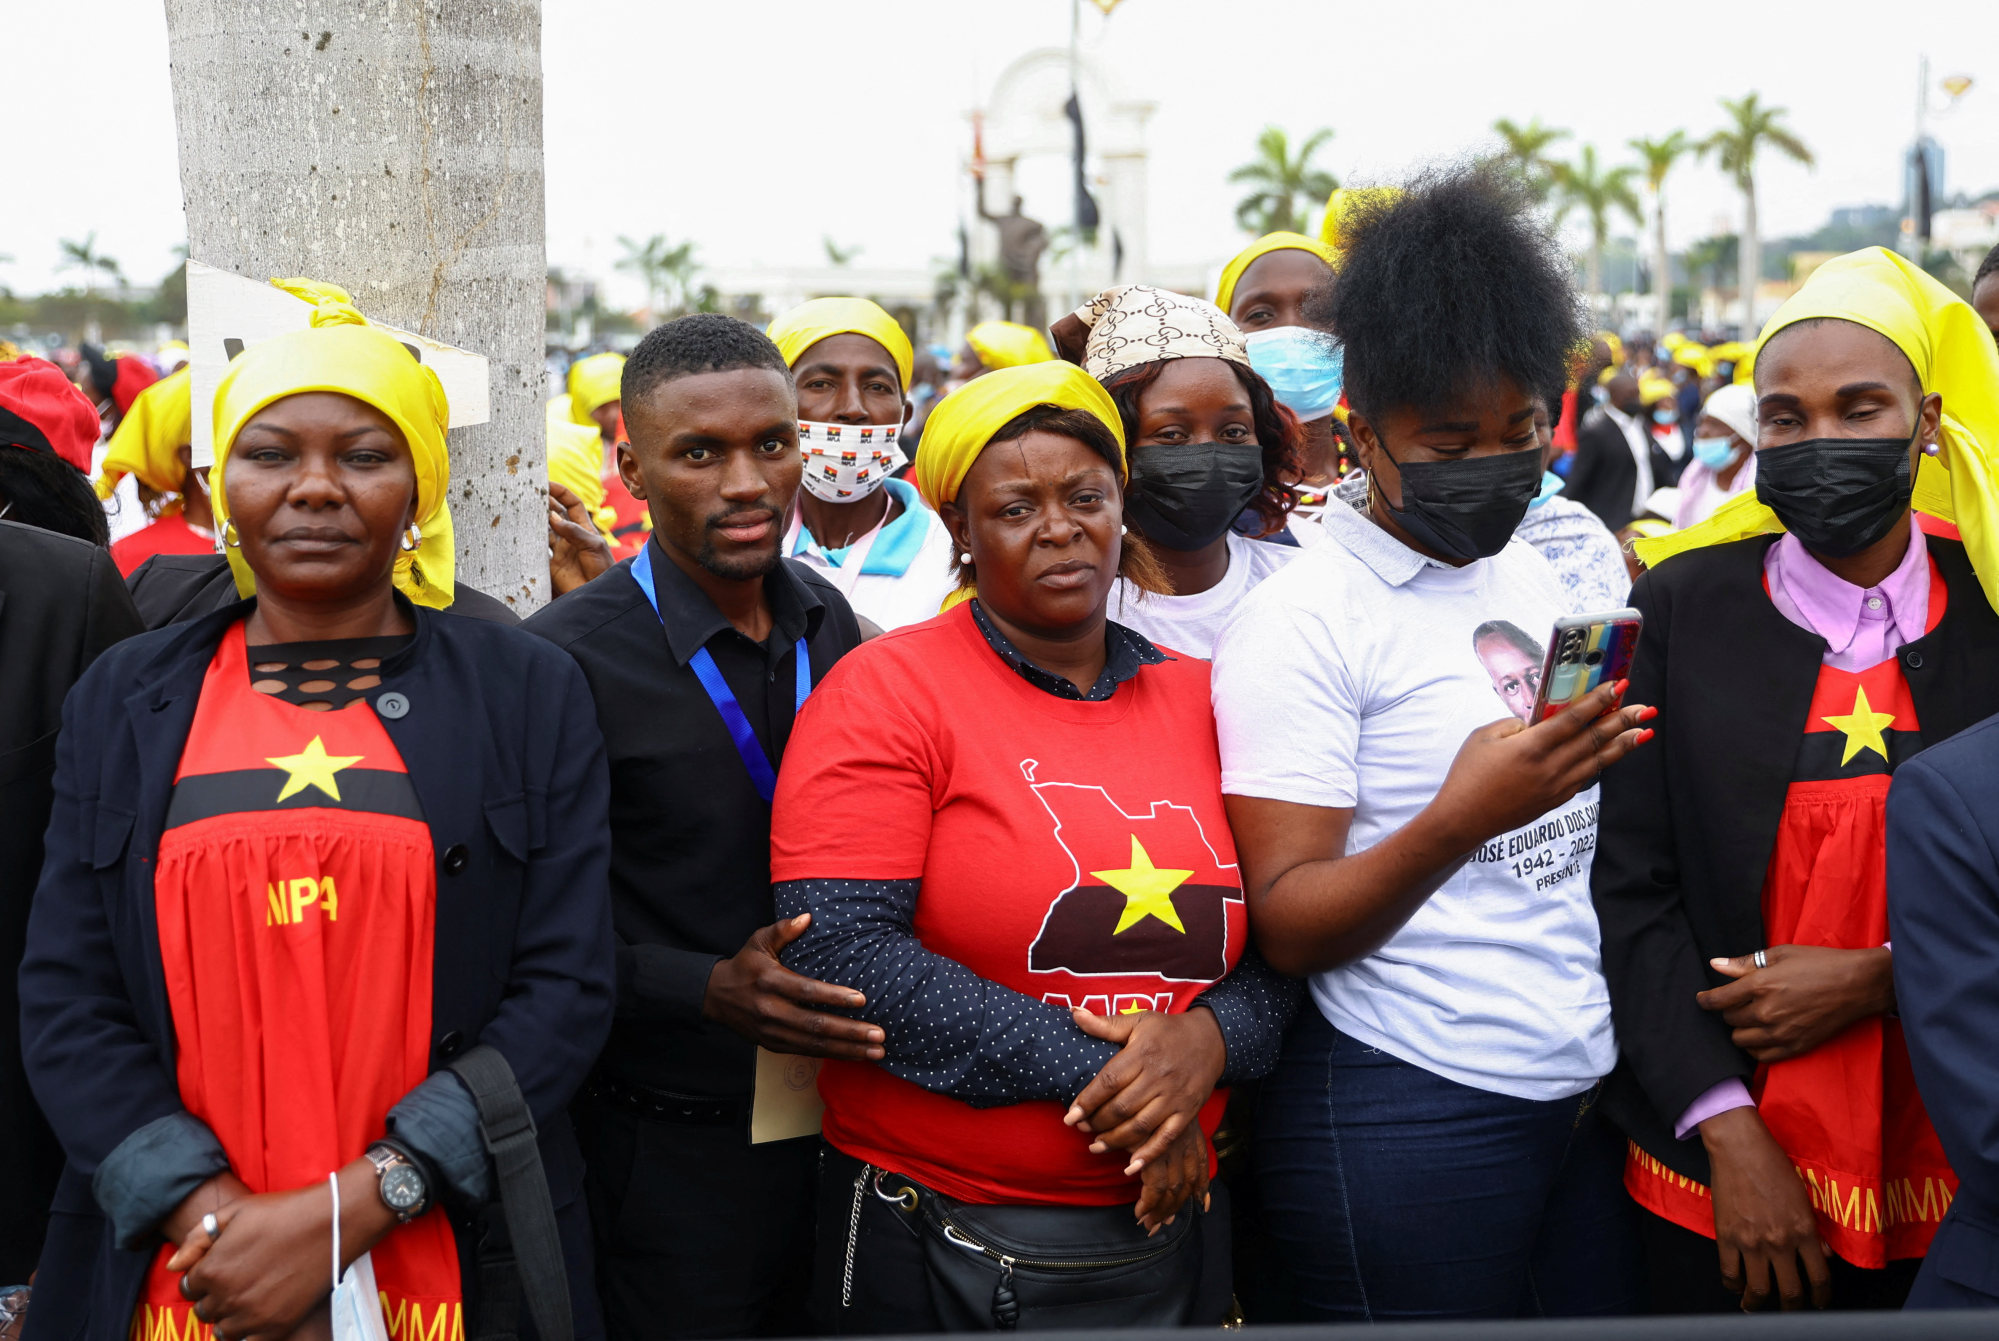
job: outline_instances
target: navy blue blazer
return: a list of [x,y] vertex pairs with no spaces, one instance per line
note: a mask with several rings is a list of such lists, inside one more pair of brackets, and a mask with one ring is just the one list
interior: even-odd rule
[[[518,629],[403,604],[416,618],[413,642],[384,662],[376,711],[405,762],[432,835],[437,862],[431,1070],[478,1043],[494,1045],[510,1063],[533,1113],[567,1252],[579,1338],[599,1335],[579,1155],[564,1111],[608,1035],[614,1004],[614,954],[609,901],[608,769],[593,702],[580,668],[557,647]],[[90,1189],[93,1171],[132,1132],[183,1109],[175,1078],[175,1036],[158,947],[153,871],[176,770],[194,715],[205,671],[226,628],[253,608],[246,603],[123,641],[98,659],[67,697],[57,749],[54,805],[20,979],[24,1051],[29,1078],[67,1155],[36,1285],[32,1337],[121,1341],[152,1253],[119,1249]],[[470,1303],[478,1282],[471,1218],[450,1207]]]
[[1908,1302],[1908,1307],[1999,1307],[1999,854],[1999,717],[1990,718],[1923,752],[1896,770],[1887,805],[1888,905],[1898,1007],[1919,1091],[1961,1186],[1930,1247]]

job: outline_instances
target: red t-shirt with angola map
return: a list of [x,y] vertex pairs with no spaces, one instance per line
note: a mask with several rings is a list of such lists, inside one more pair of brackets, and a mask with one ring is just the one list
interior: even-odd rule
[[[1143,668],[1107,701],[1060,699],[1028,683],[999,659],[962,606],[934,619],[880,636],[842,660],[807,703],[788,746],[775,802],[772,838],[773,879],[922,880],[913,925],[921,944],[991,981],[1058,1006],[1179,1012],[1235,965],[1244,950],[1247,924],[1233,842],[1224,813],[1207,663],[1183,657]],[[900,1079],[873,1064],[827,1061],[821,1073],[825,1138],[837,1148],[972,1203],[1111,1205],[1133,1202],[1140,1191],[1121,1152],[1091,1155],[1089,1138],[1062,1124],[1064,1104],[1036,1101],[983,1110]],[[1211,1138],[1226,1100],[1218,1091],[1201,1114]]]

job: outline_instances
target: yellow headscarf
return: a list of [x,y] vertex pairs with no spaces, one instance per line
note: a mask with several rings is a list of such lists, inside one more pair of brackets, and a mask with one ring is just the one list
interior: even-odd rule
[[184,468],[177,452],[192,441],[190,372],[184,367],[141,390],[110,439],[95,490],[100,499],[110,499],[121,477],[131,473],[149,488],[159,493],[180,494],[184,481]]
[[[1086,411],[1105,425],[1119,446],[1119,483],[1127,479],[1124,431],[1116,404],[1096,380],[1073,363],[1052,361],[996,370],[972,380],[939,401],[925,425],[914,473],[920,497],[933,511],[956,498],[964,478],[995,432],[1019,415],[1042,404]],[[945,599],[941,608],[947,609],[975,594],[971,588],[960,587]]]
[[591,514],[592,522],[607,541],[612,541],[616,510],[605,505],[606,489],[602,473],[603,443],[595,425],[579,425],[568,419],[566,407],[551,402],[546,415],[546,460],[549,479],[575,494]]
[[838,334],[857,334],[875,340],[892,357],[900,378],[900,389],[907,394],[913,375],[913,351],[910,341],[898,323],[880,305],[866,299],[851,297],[828,297],[809,301],[784,313],[771,323],[767,332],[789,365],[795,366],[800,356],[820,341]]
[[1007,321],[987,321],[974,326],[967,332],[966,340],[988,371],[1053,361],[1054,355],[1042,333],[1031,327]]
[[999,370],[972,380],[939,401],[926,422],[914,472],[920,496],[934,510],[955,499],[964,477],[996,431],[1024,411],[1046,404],[1088,412],[1104,423],[1120,446],[1120,482],[1126,475],[1122,461],[1124,434],[1117,406],[1099,383],[1077,366],[1066,362],[1049,362]]
[[1677,387],[1670,379],[1652,369],[1648,369],[1639,378],[1641,403],[1648,407],[1677,396]]
[[[1820,266],[1769,322],[1741,369],[1752,373],[1756,355],[1775,334],[1798,322],[1823,318],[1849,320],[1889,338],[1910,360],[1923,391],[1940,394],[1943,404],[1938,456],[1921,460],[1912,503],[1920,511],[1956,523],[1988,600],[1999,607],[1999,478],[1993,455],[1999,451],[1999,353],[1977,312],[1938,281],[1900,256],[1875,246],[1842,256]],[[1687,549],[1783,530],[1777,516],[1750,491],[1731,500],[1700,525],[1637,546],[1648,567]]]
[[1337,267],[1340,252],[1327,243],[1295,232],[1274,232],[1261,237],[1227,263],[1218,282],[1214,304],[1225,313],[1230,312],[1235,289],[1243,274],[1255,261],[1272,252],[1284,250],[1298,250],[1315,256],[1330,267]]
[[1336,188],[1329,197],[1321,221],[1320,237],[1323,243],[1336,249],[1340,246],[1340,235],[1350,216],[1362,209],[1388,205],[1403,195],[1400,188],[1389,186],[1376,187]]
[[[369,325],[338,288],[300,280],[273,280],[273,284],[317,304],[310,329],[291,332],[250,347],[232,363],[218,386],[213,408],[215,460],[210,479],[213,508],[218,528],[229,520],[225,475],[230,452],[241,429],[264,407],[294,394],[325,391],[348,395],[381,411],[400,429],[413,455],[416,477],[416,521],[421,537],[417,550],[397,553],[394,584],[415,603],[441,609],[452,604],[455,551],[448,501],[447,400],[435,373],[415,359],[398,339]],[[252,595],[256,583],[238,548],[224,547],[240,595]]]
[[569,369],[567,380],[571,416],[574,423],[596,427],[590,414],[608,402],[621,399],[622,372],[626,361],[625,356],[612,352],[603,352],[577,361]]

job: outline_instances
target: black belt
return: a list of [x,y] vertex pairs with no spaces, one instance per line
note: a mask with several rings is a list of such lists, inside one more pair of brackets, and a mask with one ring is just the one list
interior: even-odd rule
[[751,1103],[746,1099],[719,1099],[685,1096],[620,1079],[599,1078],[589,1083],[588,1092],[591,1099],[655,1120],[684,1125],[719,1127],[748,1126]]

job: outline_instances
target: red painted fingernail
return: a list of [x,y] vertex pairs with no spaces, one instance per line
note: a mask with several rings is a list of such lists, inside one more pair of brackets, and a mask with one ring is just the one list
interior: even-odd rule
[[1629,683],[1628,678],[1620,680],[1617,684],[1617,693],[1620,697],[1627,691]]
[[1650,721],[1656,718],[1659,714],[1659,710],[1654,706],[1646,706],[1641,711],[1638,718],[1640,722]]
[[1641,745],[1650,741],[1656,733],[1653,728],[1646,728],[1640,732],[1637,738],[1636,743]]

